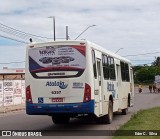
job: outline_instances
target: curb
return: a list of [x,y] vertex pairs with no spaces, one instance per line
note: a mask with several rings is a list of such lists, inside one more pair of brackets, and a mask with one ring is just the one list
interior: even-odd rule
[[13,106],[15,105],[6,107],[0,107],[0,114],[4,114],[10,112],[15,112],[25,110],[25,104],[23,105],[22,103],[21,105],[17,105]]

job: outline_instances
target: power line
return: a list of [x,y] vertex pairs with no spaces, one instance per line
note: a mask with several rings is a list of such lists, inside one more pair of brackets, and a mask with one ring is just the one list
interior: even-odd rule
[[41,38],[49,39],[53,39],[54,38],[50,38],[42,36],[32,34],[22,31],[16,29],[8,26],[1,23],[0,24],[1,25],[7,28],[14,30],[18,32],[23,33],[27,35],[33,36]]
[[[5,35],[3,34],[0,35],[1,37],[13,40],[18,42],[25,43],[23,42],[28,43],[28,41],[31,37],[33,39],[31,40],[38,42],[42,42],[47,41],[43,39],[52,39],[54,38],[50,38],[42,36],[36,35],[22,31],[16,29],[8,26],[1,23],[0,24],[0,32],[1,30],[4,34],[5,32]],[[56,38],[59,39],[65,39],[63,38]]]
[[41,36],[28,33],[27,33],[23,31],[18,30],[14,28],[8,26],[1,23],[0,24],[0,32],[1,30],[4,34],[5,33],[5,35],[3,34],[1,34],[1,38],[2,37],[16,41],[23,43],[26,42],[24,43],[28,43],[28,41],[31,37],[34,41],[41,42],[45,40],[43,39],[51,39],[53,38],[43,37]]
[[29,37],[24,34],[20,34],[19,32],[16,32],[12,30],[2,27],[0,29],[1,31],[15,36],[15,35],[19,37],[20,38],[22,38],[25,39]]
[[140,63],[135,65],[141,65],[152,64],[154,62],[150,62],[148,63]]
[[24,63],[26,61],[21,61],[19,62],[12,62],[4,63],[0,63],[1,64],[9,64],[20,63]]
[[149,60],[131,60],[130,58],[130,61],[154,61],[150,59],[151,60],[147,59]]
[[16,39],[12,38],[13,37],[9,37],[2,35],[0,35],[0,37],[1,37],[12,40],[16,41],[21,43],[28,44],[27,42]]
[[29,38],[32,38],[37,41],[44,41],[40,39],[32,36],[29,36],[23,33],[17,32],[14,30],[9,29],[2,26],[2,28],[0,25],[0,29],[1,31],[6,33],[15,37],[18,37],[18,40],[20,38],[24,40],[25,38],[25,40],[29,40]]
[[122,57],[124,57],[137,56],[142,55],[155,54],[160,53],[160,52],[155,52],[151,53],[146,53],[140,54],[130,55],[126,55]]

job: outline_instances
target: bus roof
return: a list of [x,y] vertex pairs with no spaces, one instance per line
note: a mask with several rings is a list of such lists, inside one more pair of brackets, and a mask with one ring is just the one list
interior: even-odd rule
[[35,42],[30,43],[28,46],[32,46],[34,45],[39,46],[43,46],[44,44],[47,45],[45,44],[49,45],[54,43],[55,45],[62,44],[66,44],[64,45],[68,44],[69,45],[73,43],[78,45],[82,43],[88,44],[88,45],[93,47],[93,48],[97,50],[105,53],[109,55],[110,56],[114,57],[115,58],[131,64],[131,61],[125,58],[110,51],[105,48],[103,48],[103,47],[96,44],[87,40],[58,40],[60,41],[55,41],[43,42],[39,43]]
[[115,58],[123,61],[131,64],[131,61],[121,56],[116,54],[116,53],[110,51],[105,48],[103,48],[103,47],[88,41],[88,43],[90,43],[93,47],[94,45],[94,48],[104,52],[108,54],[110,56],[114,57]]

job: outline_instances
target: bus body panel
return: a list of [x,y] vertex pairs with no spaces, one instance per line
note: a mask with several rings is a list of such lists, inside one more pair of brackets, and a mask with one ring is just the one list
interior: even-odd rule
[[[31,90],[31,92],[35,92],[32,95],[32,102],[35,103],[42,103],[46,104],[51,103],[76,103],[83,102],[84,89],[85,85],[85,71],[86,65],[85,50],[85,46],[69,45],[49,45],[51,46],[46,46],[29,49],[29,71],[32,76],[31,78],[35,78],[33,79],[32,79],[30,84]],[[81,76],[78,75],[80,72]]]
[[78,115],[76,114],[93,114],[94,112],[94,100],[91,100],[91,101],[84,103],[75,103],[59,104],[45,104],[35,103],[29,104],[31,103],[26,103],[26,113],[30,115],[45,115],[62,114],[66,114],[70,115],[74,114]]
[[103,102],[102,98],[103,100],[102,96],[103,98],[102,91],[103,93],[101,82],[102,82],[102,78],[101,73],[98,72],[98,68],[101,68],[98,65],[98,64],[101,60],[101,52],[95,50],[95,56],[96,60],[95,58],[96,62],[95,60],[97,67],[97,76],[98,77],[94,78],[94,88],[93,86],[94,90],[95,105],[95,113],[98,118],[100,115],[103,115]]
[[[91,56],[85,51],[89,51],[89,47],[87,47],[87,43],[79,44],[81,43],[75,44],[77,43],[69,43],[66,47],[66,43],[47,43],[43,44],[34,45],[34,48],[27,48],[27,54],[26,75],[26,87],[30,86],[31,90],[32,100],[32,104],[28,103],[26,105],[26,109],[27,113],[33,115],[42,114],[47,115],[57,113],[81,113],[85,114],[86,113],[90,113],[94,114],[94,97],[95,96],[91,95],[91,101],[83,103],[85,87],[85,83],[92,85],[92,82],[90,78],[90,70],[88,65],[90,65],[90,60],[89,62],[87,58]],[[57,52],[53,52],[53,46],[57,46],[60,50],[61,58],[63,54],[67,54],[64,48],[70,49],[70,47],[77,50],[69,50],[69,54],[73,56],[70,62],[77,60],[79,62],[68,65],[75,68],[79,67],[80,68],[85,71],[79,76],[74,76],[77,71],[73,69],[69,73],[66,67],[68,60],[62,62],[66,65],[65,69],[56,70],[50,69],[56,64],[58,65],[55,65],[61,68],[65,65],[58,63],[54,58],[55,54],[57,58],[60,55],[53,53],[59,53]],[[57,76],[51,77],[56,74],[63,75],[63,78],[62,76],[55,77]],[[46,47],[51,47],[50,51],[46,51]],[[50,70],[45,72],[45,68]],[[54,56],[50,56],[51,52]],[[83,47],[86,49],[81,49]],[[37,65],[34,63],[38,63]],[[76,63],[78,66],[76,67]]]
[[[97,118],[108,114],[108,105],[110,97],[114,98],[113,99],[113,112],[118,111],[124,109],[128,107],[128,95],[130,94],[132,100],[134,96],[133,72],[129,71],[130,77],[130,81],[122,81],[121,72],[121,66],[120,62],[123,61],[129,65],[129,69],[131,66],[130,62],[126,59],[108,51],[103,48],[92,43],[87,41],[54,41],[56,42],[34,44],[30,44],[27,49],[26,60],[26,87],[30,86],[30,88],[32,99],[32,103],[26,103],[26,110],[27,114],[34,115],[52,115],[57,113],[66,114],[95,114]],[[116,78],[114,80],[110,79],[104,79],[103,62],[103,54],[113,58],[114,60],[115,74]],[[86,84],[90,86],[91,96],[90,101],[84,103],[84,97]],[[93,60],[92,51],[96,52],[95,53],[95,61],[97,78],[94,77],[93,66]],[[65,48],[67,49],[68,55],[62,56],[66,53]],[[55,49],[55,51],[45,51],[48,49],[53,50]],[[59,50],[61,53],[57,54]],[[69,52],[68,50],[72,48]],[[35,49],[35,51],[31,51]]]

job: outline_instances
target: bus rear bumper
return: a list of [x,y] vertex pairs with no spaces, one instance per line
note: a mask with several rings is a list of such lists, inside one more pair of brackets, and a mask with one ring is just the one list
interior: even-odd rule
[[30,103],[26,103],[26,113],[29,115],[48,115],[65,113],[66,114],[93,114],[94,112],[94,100],[91,100],[91,101],[83,103],[79,103],[65,104],[41,104],[37,103],[37,104]]

